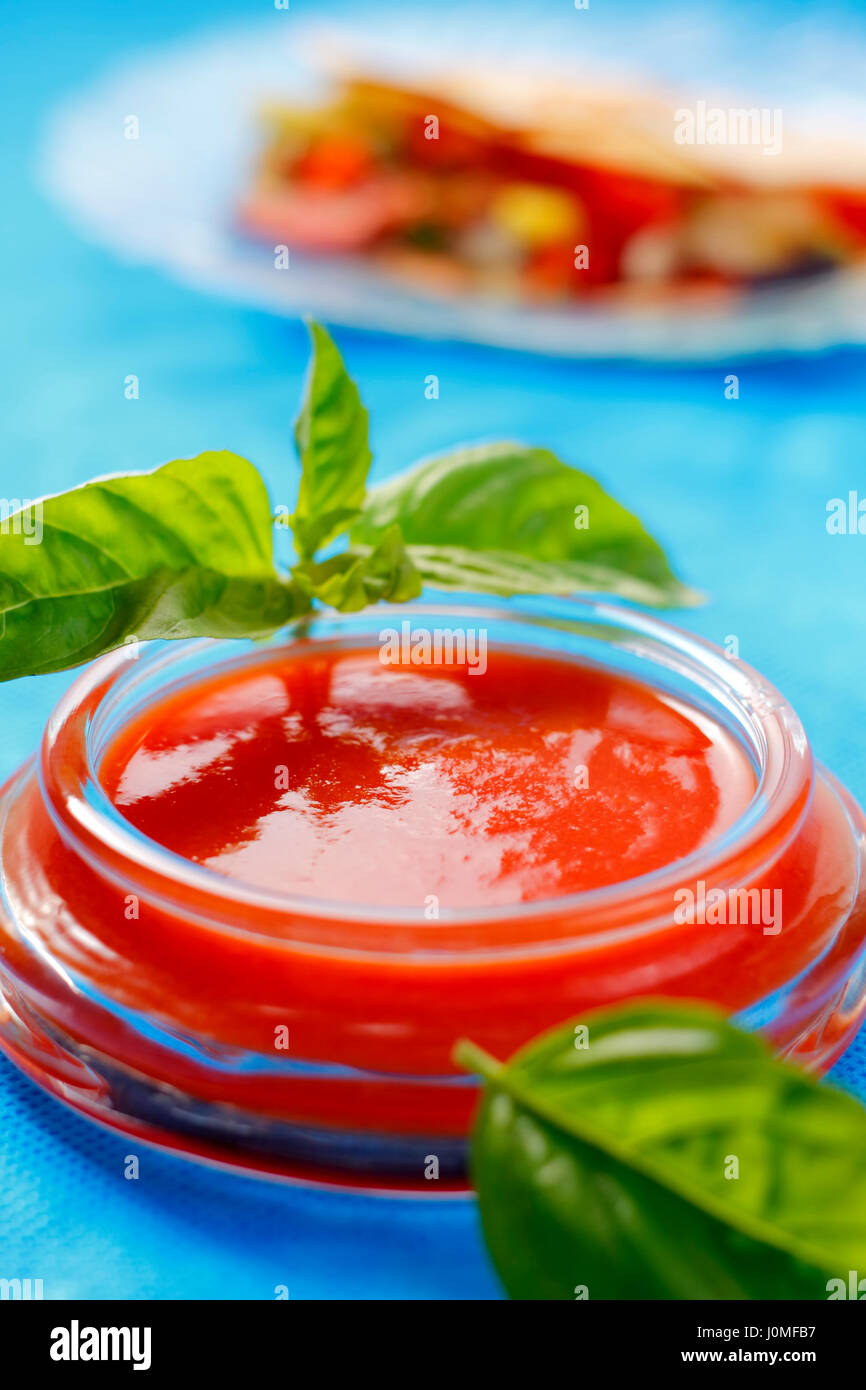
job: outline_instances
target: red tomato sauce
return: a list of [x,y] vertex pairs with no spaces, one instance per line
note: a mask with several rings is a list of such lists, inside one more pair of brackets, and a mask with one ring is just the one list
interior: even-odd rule
[[452,909],[539,901],[632,878],[680,859],[730,827],[756,790],[751,762],[734,738],[715,723],[640,684],[570,661],[496,650],[484,672],[456,666],[382,664],[375,651],[332,650],[314,656],[254,664],[186,688],[133,720],[102,760],[101,779],[116,807],[146,835],[188,859],[248,883],[320,899],[394,906],[423,906],[429,899]]

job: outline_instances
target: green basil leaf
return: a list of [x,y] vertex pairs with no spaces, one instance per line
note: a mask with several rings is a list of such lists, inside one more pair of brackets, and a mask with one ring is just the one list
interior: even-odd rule
[[389,527],[376,548],[351,549],[320,563],[302,562],[293,569],[293,576],[299,588],[309,596],[341,611],[356,611],[379,601],[403,602],[415,597],[421,592],[422,581],[405,548],[398,527]]
[[[421,463],[405,473],[371,489],[351,533],[353,541],[371,544],[386,526],[398,523],[408,546],[459,548],[464,552],[490,552],[509,555],[512,574],[505,585],[493,561],[487,576],[479,569],[476,575],[477,588],[485,589],[488,578],[492,592],[567,593],[600,585],[605,591],[623,593],[626,584],[643,583],[644,601],[669,606],[699,602],[699,596],[676,580],[661,548],[636,517],[609,496],[594,478],[565,464],[549,450],[505,442],[465,448]],[[527,561],[522,582],[518,583],[521,560]],[[548,569],[543,580],[539,566]]]
[[308,599],[279,577],[273,567],[271,514],[267,491],[252,464],[231,453],[219,452],[168,463],[151,473],[102,478],[36,504],[42,530],[38,544],[9,526],[0,537],[0,679],[66,669],[120,645],[126,637],[257,636],[274,630],[308,605]]
[[[475,593],[483,592],[501,595],[530,594],[567,596],[579,591],[609,594],[647,605],[663,606],[671,602],[671,588],[633,577],[622,571],[576,561],[547,562],[509,552],[492,550],[474,551],[459,547],[409,545],[408,551],[419,573],[427,583],[441,589]],[[688,595],[684,589],[683,603]]]
[[583,1048],[573,1025],[556,1028],[501,1065],[470,1044],[461,1044],[456,1055],[462,1064],[485,1075],[488,1083],[475,1126],[471,1160],[486,1240],[506,1288],[514,1298],[723,1299],[790,1298],[827,1299],[832,1278],[847,1283],[850,1270],[866,1271],[866,1113],[854,1099],[773,1058],[763,1040],[738,1029],[707,1006],[648,1000],[598,1012],[581,1021],[589,1031]]
[[302,560],[312,559],[316,551],[342,532],[357,515],[363,501],[371,457],[368,442],[368,414],[338,350],[327,331],[316,322],[309,323],[313,351],[302,407],[295,428],[295,437],[302,468],[302,473],[296,510],[291,520],[297,550]]

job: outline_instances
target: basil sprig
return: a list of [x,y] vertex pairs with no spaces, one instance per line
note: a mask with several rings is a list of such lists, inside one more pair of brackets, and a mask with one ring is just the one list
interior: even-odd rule
[[457,1046],[457,1061],[487,1079],[472,1141],[472,1170],[487,1244],[508,1293],[518,1299],[825,1299],[856,1270],[866,1274],[866,1113],[855,1100],[772,1056],[763,1039],[741,1031],[708,1006],[645,999],[591,1014],[578,1025],[558,1026],[501,1064],[468,1042]]
[[[311,363],[295,435],[302,470],[292,525],[297,562],[287,574],[276,570],[273,549],[273,516],[264,484],[252,464],[235,454],[217,451],[166,464],[149,473],[103,478],[28,506],[29,516],[6,517],[0,535],[0,679],[65,669],[85,662],[123,643],[125,639],[262,636],[319,603],[349,612],[381,600],[403,602],[419,595],[425,581],[437,588],[500,594],[569,594],[586,589],[659,605],[692,603],[697,597],[674,577],[660,548],[638,521],[588,476],[566,465],[546,450],[505,443],[464,449],[420,464],[392,481],[367,489],[369,465],[368,416],[336,346],[324,328],[313,322]],[[332,553],[339,537],[346,547]]]

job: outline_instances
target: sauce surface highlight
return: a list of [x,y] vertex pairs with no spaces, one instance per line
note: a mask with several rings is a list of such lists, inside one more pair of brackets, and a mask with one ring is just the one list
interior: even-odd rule
[[495,650],[483,675],[459,667],[382,665],[376,651],[342,648],[253,662],[183,688],[133,719],[103,757],[100,778],[118,809],[146,835],[186,858],[244,882],[328,900],[422,908],[432,896],[449,909],[545,900],[631,878],[681,858],[726,830],[745,809],[756,788],[752,765],[735,739],[713,721],[638,684],[572,661]]

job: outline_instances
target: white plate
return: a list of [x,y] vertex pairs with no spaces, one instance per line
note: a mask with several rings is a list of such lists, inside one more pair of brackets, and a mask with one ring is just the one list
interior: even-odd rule
[[[185,283],[287,316],[310,312],[328,321],[420,336],[454,338],[558,355],[725,361],[760,353],[801,352],[866,341],[866,272],[848,271],[755,295],[726,312],[705,309],[521,308],[476,299],[444,300],[409,291],[360,262],[292,255],[290,270],[276,270],[272,249],[246,241],[235,230],[233,210],[249,181],[259,139],[255,115],[264,98],[285,95],[301,99],[316,92],[317,81],[305,59],[310,29],[289,12],[274,10],[265,23],[208,33],[174,47],[143,53],[55,111],[49,126],[41,170],[43,184],[84,232],[126,258],[159,265]],[[565,13],[543,24],[544,9],[530,37],[509,23],[510,0],[502,0],[493,10],[442,6],[367,12],[365,32],[404,69],[421,54],[478,53],[485,64],[531,52],[542,61],[578,60],[598,74],[649,76],[685,84],[699,96],[709,81],[751,91],[752,103],[785,104],[786,119],[822,120],[831,128],[866,132],[866,114],[858,96],[865,52],[859,27],[831,34],[822,18],[817,30],[789,25],[782,36],[770,31],[778,70],[785,80],[767,86],[766,45],[745,42],[742,27],[721,24],[721,15],[689,7],[687,28],[677,27],[676,14],[641,5],[626,19],[617,7],[619,29],[596,22],[596,10]],[[139,120],[139,139],[124,138],[124,121],[131,115]]]

